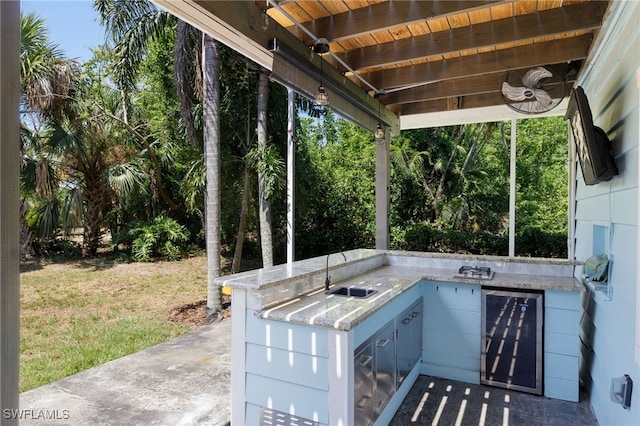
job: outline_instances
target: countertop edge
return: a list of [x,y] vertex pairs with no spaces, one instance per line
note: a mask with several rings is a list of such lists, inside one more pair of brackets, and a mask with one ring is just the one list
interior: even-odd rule
[[[330,328],[345,331],[349,331],[385,306],[406,291],[422,281],[428,281],[454,283],[462,285],[477,285],[485,287],[500,288],[515,290],[553,290],[571,292],[585,292],[585,286],[574,277],[537,276],[512,274],[495,274],[494,279],[490,280],[459,278],[453,277],[454,271],[449,270],[423,271],[416,271],[415,275],[410,273],[414,268],[387,265],[385,274],[389,275],[393,274],[393,270],[398,270],[405,281],[399,293],[391,294],[385,300],[366,309],[356,316],[348,315],[344,318],[334,319],[319,318],[319,315],[310,321],[308,314],[296,316],[297,304],[291,305],[287,302],[254,312],[259,318],[272,320],[289,322],[311,326]],[[375,271],[375,270],[335,283],[334,286],[347,285]],[[320,301],[325,293],[321,291],[316,291],[311,295],[306,296],[316,298]],[[366,299],[361,299],[362,307],[365,307]]]

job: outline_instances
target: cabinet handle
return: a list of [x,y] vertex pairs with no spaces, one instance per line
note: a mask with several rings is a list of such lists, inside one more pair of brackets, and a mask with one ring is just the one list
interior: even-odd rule
[[401,321],[403,325],[409,324],[411,322],[413,318],[409,317],[404,318],[402,321]]
[[364,367],[365,366],[371,362],[372,358],[372,356],[366,356],[362,358],[361,357],[360,365]]
[[414,311],[413,313],[412,311],[411,318],[414,318],[420,314],[421,313],[417,311]]
[[390,341],[389,339],[384,339],[377,341],[376,346],[379,347],[383,347],[387,345]]
[[356,405],[356,407],[361,409],[365,407],[367,405],[368,401],[370,398],[369,396],[365,396],[360,399],[360,400]]

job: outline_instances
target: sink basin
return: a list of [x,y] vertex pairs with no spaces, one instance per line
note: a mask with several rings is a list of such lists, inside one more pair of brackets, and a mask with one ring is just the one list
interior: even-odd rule
[[361,288],[355,287],[338,287],[333,289],[326,292],[326,294],[341,296],[360,298],[366,298],[378,292],[378,290]]

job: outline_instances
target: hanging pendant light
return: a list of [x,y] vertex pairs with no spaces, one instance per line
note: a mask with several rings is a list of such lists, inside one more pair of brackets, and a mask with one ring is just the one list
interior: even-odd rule
[[383,139],[385,135],[384,133],[384,129],[382,127],[381,123],[378,123],[375,132],[375,138],[378,139]]
[[380,99],[385,94],[384,90],[380,89],[382,90],[377,90],[374,95],[374,98],[378,99],[378,122],[374,135],[376,139],[383,139],[385,136],[385,132],[380,119],[381,115],[380,110],[381,106]]
[[[316,105],[321,106],[325,106],[329,105],[329,98],[326,90],[323,85],[323,78],[322,65],[324,61],[320,56],[320,85],[315,93],[315,97],[314,101]],[[313,50],[316,54],[321,55],[329,51],[329,41],[325,38],[319,38],[314,44]]]

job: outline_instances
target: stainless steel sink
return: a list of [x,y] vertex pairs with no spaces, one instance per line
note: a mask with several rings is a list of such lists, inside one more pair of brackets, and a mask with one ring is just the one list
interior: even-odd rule
[[326,292],[326,294],[341,296],[360,298],[366,298],[378,292],[378,290],[361,288],[355,287],[338,287],[333,289]]

